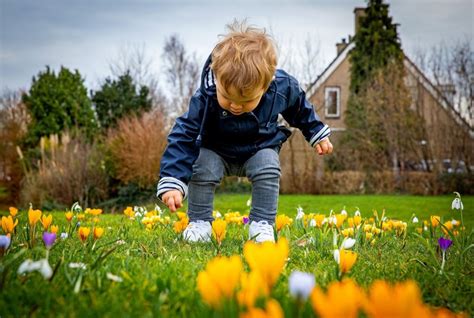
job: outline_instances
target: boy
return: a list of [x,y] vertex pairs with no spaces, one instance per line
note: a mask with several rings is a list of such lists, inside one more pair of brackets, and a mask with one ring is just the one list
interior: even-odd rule
[[329,127],[323,124],[315,113],[313,107],[307,100],[296,79],[281,70],[276,70],[277,60],[274,44],[265,31],[235,22],[228,27],[229,31],[214,48],[203,69],[200,87],[191,99],[188,112],[178,118],[168,137],[168,144],[162,159],[157,195],[173,212],[180,208],[184,199],[189,198],[188,213],[190,223],[182,234],[189,242],[210,241],[214,192],[224,175],[247,176],[252,184],[252,204],[250,212],[249,236],[259,242],[274,241],[273,225],[276,216],[279,191],[280,167],[278,154],[282,144],[292,134],[286,127],[278,125],[277,119],[280,113],[290,125],[300,129],[309,143],[321,155],[332,153],[333,147],[328,138],[330,131]]

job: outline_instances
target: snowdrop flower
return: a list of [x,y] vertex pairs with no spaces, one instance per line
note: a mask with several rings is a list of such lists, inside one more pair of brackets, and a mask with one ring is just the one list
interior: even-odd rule
[[300,205],[297,209],[297,214],[295,219],[298,220],[304,219],[303,218],[305,214],[302,207]]
[[456,197],[452,202],[452,209],[461,210],[463,210],[463,204],[461,200],[460,194],[458,192],[454,192],[454,193],[456,196]]
[[118,245],[123,245],[127,243],[123,240],[119,240],[115,243]]
[[311,227],[316,227],[317,223],[315,219],[311,219],[309,225]]
[[21,275],[34,271],[38,271],[42,275],[44,279],[48,279],[52,277],[53,272],[51,267],[47,259],[42,259],[38,261],[32,261],[31,259],[27,259],[20,265],[17,272]]
[[344,239],[342,244],[341,249],[349,249],[353,247],[355,245],[356,241],[355,239],[351,238],[348,238]]
[[215,216],[217,218],[222,218],[222,214],[218,211],[216,211]]
[[459,221],[458,221],[454,219],[452,219],[451,222],[452,225],[455,226],[459,225]]
[[155,209],[154,207],[155,211],[159,214],[157,215],[161,217],[163,213],[163,212],[160,207],[156,204],[155,205]]
[[72,205],[71,210],[72,211],[76,213],[81,213],[83,210],[81,206],[80,206],[78,202],[76,202]]
[[292,296],[301,300],[306,300],[309,296],[315,286],[315,278],[313,274],[297,271],[293,271],[289,277],[289,291]]
[[354,214],[356,216],[361,216],[361,214],[359,208],[356,208],[356,210]]
[[123,280],[122,278],[118,276],[111,273],[107,272],[106,277],[110,280],[114,281],[115,282],[122,282]]
[[337,220],[336,216],[330,216],[328,220],[329,224],[337,225],[335,224],[337,224]]
[[341,214],[347,216],[347,211],[345,210],[345,206],[344,206],[340,213]]
[[68,238],[68,233],[64,232],[62,232],[60,236],[61,239],[64,240]]
[[419,220],[415,215],[412,219],[412,223],[418,223],[419,221]]
[[77,263],[69,263],[69,268],[75,268],[84,269],[85,271],[86,267],[86,264],[79,262]]
[[250,207],[251,205],[251,196],[247,201],[246,203],[247,207]]

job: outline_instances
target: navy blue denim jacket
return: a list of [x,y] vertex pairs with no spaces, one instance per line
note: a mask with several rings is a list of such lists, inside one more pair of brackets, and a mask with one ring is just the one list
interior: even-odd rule
[[186,199],[188,190],[187,185],[192,175],[192,167],[199,154],[200,146],[213,150],[227,160],[239,162],[244,162],[259,150],[266,148],[279,149],[291,134],[289,129],[277,123],[279,113],[291,126],[299,128],[312,147],[331,134],[329,127],[321,122],[313,107],[307,100],[296,79],[282,70],[277,70],[273,80],[256,108],[251,112],[236,116],[225,110],[218,105],[214,77],[210,68],[211,57],[209,57],[204,67],[201,77],[201,86],[190,100],[189,109],[185,114],[178,118],[168,137],[168,144],[161,161],[160,180],[158,184],[157,195],[160,199],[163,193],[172,190],[180,190]]

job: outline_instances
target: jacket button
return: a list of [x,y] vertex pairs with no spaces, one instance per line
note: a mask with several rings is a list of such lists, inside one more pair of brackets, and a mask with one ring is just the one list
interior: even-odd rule
[[223,111],[222,114],[223,116],[227,116],[227,112],[225,111]]

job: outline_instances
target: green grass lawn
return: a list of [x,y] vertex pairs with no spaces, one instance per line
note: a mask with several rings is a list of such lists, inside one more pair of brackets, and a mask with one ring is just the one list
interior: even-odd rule
[[[145,317],[220,317],[224,314],[213,312],[202,300],[196,288],[196,276],[217,253],[216,247],[210,243],[188,244],[174,233],[171,226],[160,225],[149,231],[140,224],[121,215],[101,214],[99,225],[105,229],[105,234],[95,243],[82,244],[75,230],[66,240],[58,239],[49,254],[49,262],[55,272],[51,280],[46,280],[37,272],[21,275],[16,274],[20,264],[27,259],[38,260],[45,257],[45,249],[40,237],[33,248],[28,248],[26,228],[27,217],[25,209],[19,212],[19,224],[9,249],[0,261],[0,317],[30,316]],[[373,245],[366,241],[362,230],[356,231],[354,252],[358,253],[357,262],[348,275],[365,289],[378,279],[394,282],[410,279],[416,281],[421,290],[423,301],[433,307],[446,307],[454,311],[464,311],[471,316],[474,312],[473,295],[474,254],[472,228],[473,222],[472,211],[474,197],[464,197],[464,220],[468,228],[465,233],[458,236],[448,252],[444,273],[439,272],[441,261],[437,240],[442,233],[438,227],[433,237],[428,230],[420,236],[409,219],[414,212],[421,221],[433,214],[439,215],[446,219],[460,219],[458,212],[451,211],[452,196],[425,197],[405,196],[333,196],[281,195],[278,212],[294,216],[299,205],[308,213],[316,212],[328,215],[331,209],[338,212],[345,206],[350,216],[358,206],[364,219],[372,216],[373,208],[380,212],[385,208],[387,217],[408,221],[407,237],[399,237],[390,231],[377,238]],[[293,225],[281,233],[290,243],[289,259],[272,293],[272,297],[280,303],[287,317],[294,317],[297,304],[288,293],[288,278],[292,271],[297,270],[311,273],[315,276],[317,285],[324,288],[337,279],[337,266],[333,258],[332,233],[331,229],[301,228]],[[230,224],[220,252],[223,256],[242,255],[247,236],[247,228],[241,225]],[[214,207],[222,213],[233,211],[247,212],[248,195],[217,195]],[[61,233],[69,229],[63,212],[53,212],[53,224],[59,225]],[[304,303],[299,312],[302,317],[313,317],[310,303]],[[300,238],[314,238],[314,243],[299,247]],[[71,268],[71,263],[84,263],[85,269]],[[110,273],[120,277],[122,282],[110,280]],[[92,220],[85,220],[81,225],[92,226]],[[237,311],[231,311],[228,317],[237,315]],[[166,212],[174,221],[177,215],[170,215]]]
[[[345,207],[348,213],[352,215],[357,206],[363,215],[368,216],[375,209],[380,213],[385,209],[387,215],[391,218],[399,218],[407,221],[414,213],[420,220],[429,219],[429,215],[438,215],[446,218],[450,217],[460,221],[460,213],[456,211],[451,210],[451,204],[454,196],[422,196],[400,195],[280,195],[278,213],[284,213],[288,215],[296,215],[296,207],[301,206],[306,213],[319,213],[328,214],[331,209],[337,214]],[[228,210],[244,212],[248,211],[246,204],[251,194],[222,194],[216,196],[215,205],[215,209],[225,213]],[[467,196],[462,198],[464,205],[464,223],[471,229],[474,224],[474,196]]]

